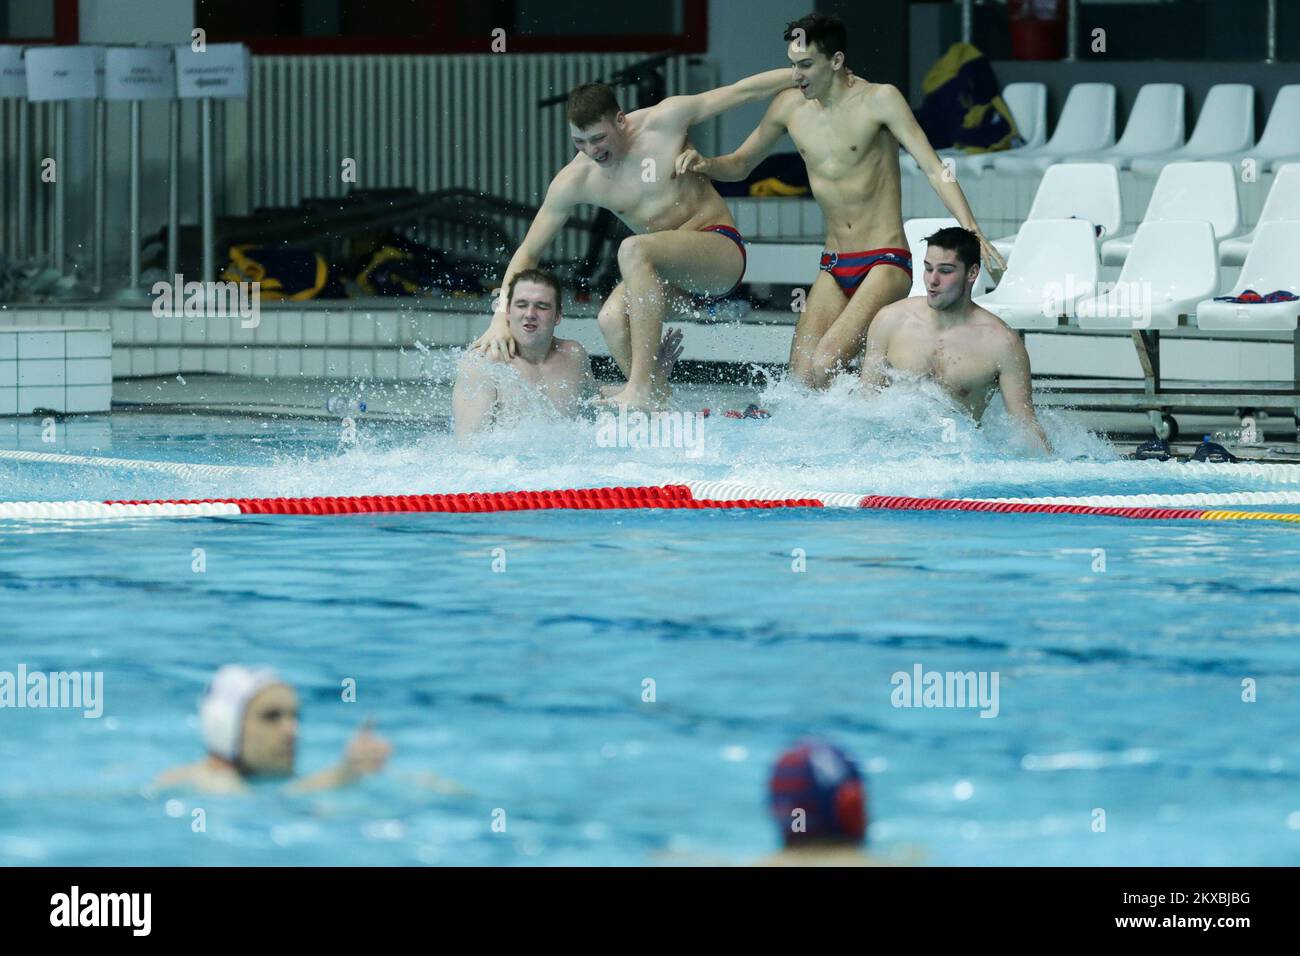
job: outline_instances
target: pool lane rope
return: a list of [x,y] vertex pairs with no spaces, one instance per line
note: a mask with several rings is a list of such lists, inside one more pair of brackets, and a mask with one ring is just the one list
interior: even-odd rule
[[910,511],[969,511],[1005,514],[1056,514],[1091,515],[1160,520],[1261,520],[1300,523],[1300,513],[1285,513],[1162,507],[1149,504],[1149,499],[1171,496],[1126,496],[1121,504],[1095,505],[1062,500],[988,500],[793,492],[758,488],[733,482],[688,482],[661,486],[588,488],[540,491],[330,497],[38,502],[0,502],[0,519],[78,519],[220,517],[247,515],[328,515],[394,513],[492,513],[510,511],[562,509],[585,510],[639,509],[749,509],[815,507]]
[[183,477],[228,477],[246,475],[260,469],[248,466],[230,466],[132,459],[122,459],[20,450],[0,449],[0,460],[4,460],[89,467],[125,469],[177,475]]

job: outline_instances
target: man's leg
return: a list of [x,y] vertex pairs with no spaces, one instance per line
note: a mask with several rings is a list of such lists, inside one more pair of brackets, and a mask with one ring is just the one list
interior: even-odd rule
[[612,291],[602,306],[597,318],[600,329],[611,354],[626,379],[629,375],[631,364],[631,336],[625,284],[620,282]]
[[673,230],[629,237],[619,247],[619,262],[626,289],[631,337],[631,357],[627,386],[610,400],[634,407],[651,407],[662,402],[667,383],[658,381],[654,374],[655,356],[661,342],[663,319],[670,295],[668,285],[700,294],[713,295],[725,293],[735,284],[741,274],[743,259],[740,249],[732,240],[719,233]]
[[[683,332],[674,328],[665,333],[656,351],[654,380],[662,383],[661,396],[666,398],[670,390],[668,384],[675,365],[682,353]],[[666,298],[665,321],[691,321],[698,313],[690,295],[674,286],[665,286]],[[625,381],[616,384],[601,386],[601,395],[606,398],[620,392],[625,386]],[[622,312],[624,322],[622,327],[626,336],[627,322],[626,312]],[[613,346],[607,333],[606,340],[612,351]]]
[[882,263],[869,271],[840,315],[821,338],[814,351],[808,372],[807,383],[816,388],[826,388],[835,375],[845,370],[850,362],[861,354],[865,345],[867,331],[874,316],[884,306],[906,297],[911,288],[911,280],[906,271],[896,266]]
[[819,342],[842,312],[849,300],[829,273],[820,270],[808,294],[804,309],[797,322],[790,353],[790,372],[797,380],[806,385],[812,385],[812,363]]

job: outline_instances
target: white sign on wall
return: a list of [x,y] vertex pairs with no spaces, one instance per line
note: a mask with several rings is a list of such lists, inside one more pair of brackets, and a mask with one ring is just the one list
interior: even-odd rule
[[249,59],[247,48],[242,44],[209,44],[203,52],[196,52],[189,46],[175,46],[177,93],[180,98],[245,98],[248,94]]
[[145,100],[174,98],[176,91],[176,73],[172,60],[173,50],[169,47],[115,47],[107,49],[105,98],[111,100]]
[[26,49],[25,57],[28,100],[45,101],[92,99],[96,97],[96,48],[88,46],[33,46]]
[[27,97],[26,71],[23,59],[23,47],[18,45],[0,45],[0,98]]

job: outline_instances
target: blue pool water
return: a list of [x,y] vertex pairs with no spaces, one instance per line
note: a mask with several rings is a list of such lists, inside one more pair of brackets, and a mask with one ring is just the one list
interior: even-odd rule
[[[788,511],[590,512],[0,523],[0,670],[102,670],[106,713],[97,721],[63,710],[0,710],[0,862],[11,864],[634,864],[753,860],[777,847],[763,797],[771,759],[802,734],[826,735],[856,754],[868,774],[870,841],[883,855],[920,855],[928,864],[1295,864],[1300,846],[1300,560],[1298,531],[1284,523],[1144,522],[1087,517],[792,510]],[[1231,472],[1128,462],[1061,414],[1047,419],[1061,458],[1036,462],[1006,451],[998,421],[939,440],[944,409],[927,394],[901,394],[868,409],[839,392],[809,400],[775,390],[762,397],[775,416],[766,423],[709,418],[704,450],[598,448],[590,424],[530,421],[462,448],[440,431],[361,421],[358,446],[341,448],[337,422],[140,414],[101,419],[104,439],[76,453],[245,467],[213,477],[0,460],[4,500],[487,490],[726,478],[807,490],[950,495],[1025,495],[1247,490],[1284,487]],[[389,770],[343,792],[290,798],[267,786],[244,799],[151,792],[147,783],[164,768],[200,757],[193,704],[215,666],[234,660],[280,667],[304,698],[300,770],[325,767],[367,716],[395,746]],[[923,670],[997,673],[1000,711],[893,707],[891,675]],[[357,703],[339,700],[344,679],[357,680]],[[207,832],[192,832],[194,809],[204,810]],[[204,549],[206,572],[192,571],[194,548]],[[1245,679],[1255,681],[1257,700],[1242,702]]]

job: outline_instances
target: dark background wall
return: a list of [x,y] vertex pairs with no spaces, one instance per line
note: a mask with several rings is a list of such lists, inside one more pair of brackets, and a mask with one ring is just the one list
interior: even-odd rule
[[836,14],[845,22],[850,46],[848,61],[856,74],[871,81],[895,84],[910,98],[909,92],[908,0],[816,0],[816,11]]
[[[1117,86],[1120,130],[1141,85],[1153,82],[1178,82],[1186,87],[1189,133],[1210,87],[1218,83],[1249,83],[1256,89],[1257,134],[1261,131],[1279,87],[1300,81],[1300,0],[1283,0],[1279,5],[1278,39],[1280,63],[1264,64],[1264,0],[1175,0],[1160,4],[1081,4],[1080,49],[1076,62],[1013,60],[1005,5],[976,6],[973,42],[990,57],[998,82],[1037,81],[1048,85],[1049,117],[1053,125],[1070,87],[1078,82],[1105,81]],[[936,59],[960,37],[960,12],[955,4],[917,3],[910,8],[910,99],[915,107],[922,100],[922,78]],[[1092,29],[1105,29],[1106,53],[1090,52]]]

